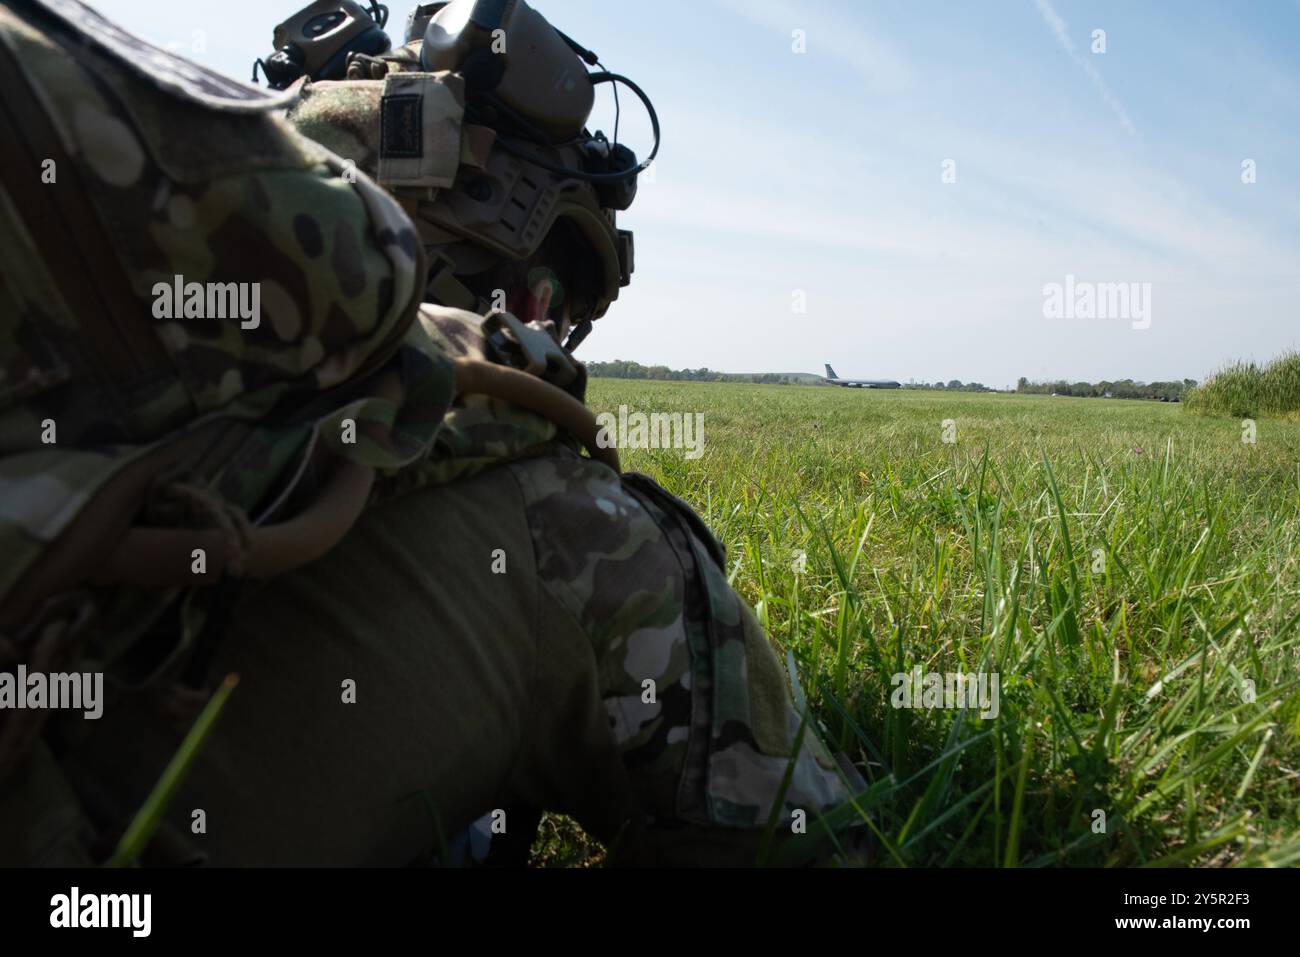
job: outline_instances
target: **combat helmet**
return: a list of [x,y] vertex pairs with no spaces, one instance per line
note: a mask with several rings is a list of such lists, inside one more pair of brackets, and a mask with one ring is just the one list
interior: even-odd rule
[[[581,237],[590,252],[590,267],[567,294],[575,325],[566,345],[573,349],[629,282],[635,262],[632,232],[618,227],[616,217],[633,203],[638,175],[655,159],[659,139],[658,121],[651,102],[632,81],[599,68],[599,57],[553,27],[523,0],[453,0],[417,7],[408,23],[406,45],[390,53],[351,52],[345,80],[336,71],[304,80],[301,100],[289,116],[301,132],[350,160],[390,191],[412,216],[430,260],[427,300],[484,313],[493,305],[481,278],[502,262],[529,262],[559,223]],[[656,142],[648,158],[640,163],[630,148],[587,128],[598,84],[623,84],[645,104]]]

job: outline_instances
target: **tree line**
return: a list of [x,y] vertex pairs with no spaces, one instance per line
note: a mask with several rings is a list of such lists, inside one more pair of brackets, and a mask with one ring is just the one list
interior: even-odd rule
[[1195,380],[1145,382],[1126,379],[1093,383],[1085,382],[1069,382],[1062,380],[1051,382],[1033,382],[1022,376],[1017,383],[1016,392],[1021,394],[1058,395],[1082,397],[1100,397],[1178,401],[1197,384]]
[[589,376],[603,378],[717,382],[721,381],[764,384],[794,384],[800,381],[787,374],[768,373],[758,374],[728,374],[703,367],[698,369],[672,369],[663,365],[645,366],[634,361],[614,360],[606,362],[593,361],[585,363]]
[[982,392],[999,391],[978,382],[964,383],[960,380],[953,379],[946,382],[939,380],[933,383],[921,382],[912,382],[905,384],[903,388],[920,389],[927,389],[951,391]]

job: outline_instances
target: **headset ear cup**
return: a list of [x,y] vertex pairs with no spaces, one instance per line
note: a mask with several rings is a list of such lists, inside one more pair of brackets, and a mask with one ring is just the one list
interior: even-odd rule
[[[636,154],[625,145],[616,143],[609,147],[606,155],[589,148],[584,157],[583,167],[585,171],[599,173],[616,173],[637,168]],[[624,212],[630,207],[636,196],[638,174],[633,173],[624,178],[609,182],[597,182],[596,188],[602,207]],[[593,140],[589,143],[596,143],[601,141]]]
[[488,50],[480,48],[470,51],[461,68],[467,93],[489,93],[498,86],[504,76],[506,67],[505,58]]

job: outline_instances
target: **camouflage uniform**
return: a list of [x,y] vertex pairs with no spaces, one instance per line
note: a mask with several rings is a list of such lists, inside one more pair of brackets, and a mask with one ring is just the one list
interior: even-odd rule
[[[0,1],[0,58],[19,63],[82,177],[142,311],[160,277],[262,282],[272,289],[259,330],[159,322],[153,347],[142,331],[127,339],[127,359],[151,358],[128,379],[98,367],[100,342],[74,350],[83,320],[16,202],[7,170],[0,208],[19,243],[0,256],[7,388],[0,479],[5,485],[3,586],[10,590],[113,474],[166,439],[214,419],[235,429],[177,471],[220,502],[260,522],[292,511],[313,488],[317,445],[382,469],[368,509],[340,545],[319,561],[257,586],[156,590],[100,589],[101,619],[78,649],[81,670],[104,666],[113,689],[100,722],[59,714],[0,787],[0,862],[73,863],[99,859],[145,796],[188,725],[172,692],[198,660],[203,676],[238,672],[243,678],[150,849],[150,860],[253,864],[404,863],[428,859],[448,836],[490,809],[525,807],[570,812],[623,862],[749,863],[770,819],[787,836],[796,810],[809,817],[804,858],[825,855],[814,821],[847,800],[856,776],[839,768],[792,707],[784,673],[752,614],[726,582],[722,550],[690,509],[644,476],[622,475],[581,455],[551,421],[487,396],[452,396],[451,358],[489,355],[478,315],[425,303],[410,322],[422,256],[408,220],[362,175],[350,184],[337,157],[293,133],[265,109],[213,110],[144,81],[100,50],[77,50],[54,22],[15,0]],[[396,407],[374,385],[379,370],[400,372],[405,397]],[[364,439],[354,447],[333,440],[343,415],[357,416]],[[44,417],[61,423],[57,451],[44,449],[34,437]],[[195,809],[205,811],[206,833],[190,832]],[[355,682],[355,704],[343,700],[343,683]]]

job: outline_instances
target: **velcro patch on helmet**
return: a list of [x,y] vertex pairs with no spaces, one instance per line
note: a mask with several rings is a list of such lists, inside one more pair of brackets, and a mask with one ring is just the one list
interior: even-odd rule
[[463,81],[459,75],[447,72],[434,73],[391,73],[386,77],[380,109],[380,141],[378,179],[381,184],[391,187],[427,187],[446,188],[452,186],[461,156],[461,130],[464,111]]
[[390,158],[421,158],[423,153],[422,146],[422,126],[423,98],[412,94],[385,95],[382,100],[382,115],[381,126],[382,132],[381,155]]

